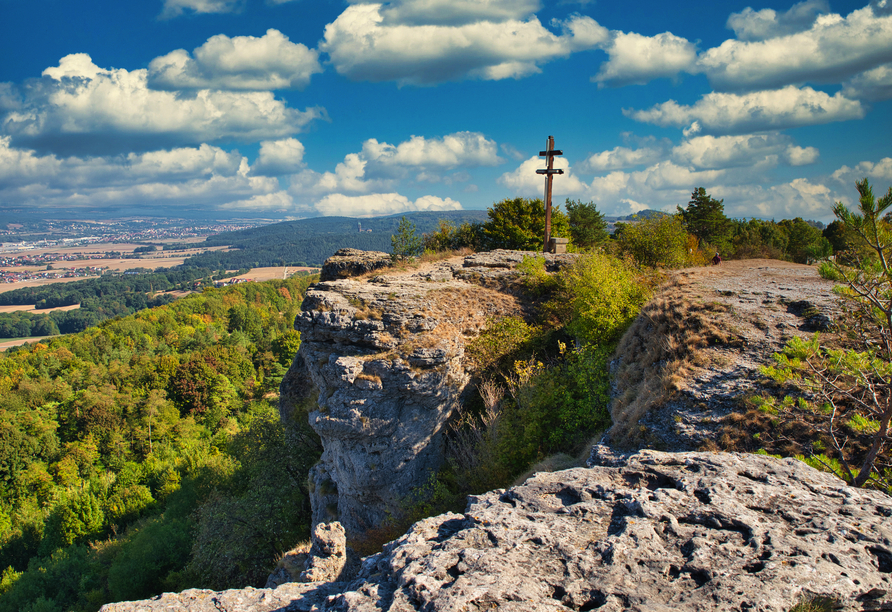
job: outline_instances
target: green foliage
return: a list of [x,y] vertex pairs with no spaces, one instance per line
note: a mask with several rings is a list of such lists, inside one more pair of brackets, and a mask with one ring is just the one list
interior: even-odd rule
[[749,220],[731,220],[731,250],[728,254],[730,258],[737,259],[766,258],[784,259],[789,240],[783,228],[773,221],[751,219]]
[[618,339],[634,319],[649,295],[649,289],[632,266],[628,262],[603,253],[593,253],[579,258],[564,276],[563,283],[570,289],[568,302],[572,315],[565,329],[584,343],[595,345],[608,345]]
[[[79,334],[60,337],[0,355],[0,567],[7,568],[0,610],[58,609],[93,612],[105,601],[152,596],[162,590],[212,585],[190,567],[197,534],[212,532],[214,513],[200,511],[210,499],[224,499],[268,532],[282,534],[274,552],[268,545],[232,547],[216,566],[231,577],[233,567],[272,567],[287,538],[307,535],[306,474],[320,454],[318,439],[309,427],[288,434],[277,421],[275,409],[262,399],[270,390],[258,382],[280,376],[300,342],[291,325],[310,278],[297,278],[208,290],[160,307],[106,322]],[[291,491],[280,504],[282,486]]]
[[391,237],[391,248],[392,256],[396,259],[415,257],[421,254],[423,250],[422,238],[418,236],[415,224],[410,221],[404,216],[401,220],[396,231]]
[[825,258],[833,253],[832,246],[817,228],[798,217],[791,220],[783,220],[778,224],[784,231],[788,239],[786,254],[792,261],[799,263],[807,263],[812,260]]
[[603,214],[598,211],[596,205],[592,202],[584,203],[577,200],[572,200],[568,198],[565,203],[572,242],[577,248],[592,248],[605,243],[609,238],[606,221]]
[[708,195],[702,186],[693,191],[689,205],[684,209],[676,207],[687,231],[699,239],[701,246],[710,245],[723,253],[727,253],[730,249],[731,222],[724,214],[723,200],[717,200]]
[[[494,204],[488,211],[489,220],[483,224],[482,231],[485,247],[491,249],[505,249],[541,251],[543,247],[545,224],[545,209],[541,199],[508,198]],[[551,220],[552,226],[551,235],[557,237],[569,237],[570,231],[568,218],[558,206],[553,206]]]
[[830,262],[825,260],[820,263],[818,267],[818,271],[820,276],[825,279],[839,282],[844,280],[843,276],[835,265]]
[[476,251],[481,249],[483,244],[482,231],[482,223],[476,222],[470,223],[466,222],[457,227],[449,220],[441,219],[437,230],[423,235],[422,239],[424,251],[437,252],[451,251],[466,248]]
[[490,321],[483,333],[469,343],[466,349],[466,353],[477,365],[482,370],[487,370],[509,358],[517,355],[531,340],[538,330],[519,317],[509,316]]
[[617,234],[618,245],[621,252],[631,257],[641,266],[652,267],[678,268],[690,265],[696,261],[693,256],[696,248],[696,240],[691,241],[682,221],[678,216],[653,217],[625,225]]

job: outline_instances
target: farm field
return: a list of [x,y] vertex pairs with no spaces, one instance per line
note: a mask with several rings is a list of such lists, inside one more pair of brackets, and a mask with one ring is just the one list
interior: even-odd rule
[[56,307],[52,308],[48,308],[37,310],[34,305],[0,305],[0,313],[19,312],[31,312],[39,314],[43,313],[47,313],[55,311],[68,311],[80,308],[79,303],[74,305]]

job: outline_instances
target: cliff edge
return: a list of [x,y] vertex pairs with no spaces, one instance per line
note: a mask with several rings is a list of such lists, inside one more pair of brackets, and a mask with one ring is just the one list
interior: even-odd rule
[[[494,251],[403,268],[380,269],[376,264],[349,265],[350,253],[338,259],[338,268],[308,290],[294,327],[301,332],[301,351],[284,385],[293,387],[293,380],[311,380],[313,389],[303,393],[319,397],[308,419],[325,446],[322,459],[309,475],[314,524],[338,519],[351,537],[378,526],[443,462],[444,430],[471,378],[472,366],[464,356],[467,342],[477,336],[491,318],[523,313],[525,306],[515,294],[518,264],[528,252]],[[546,255],[547,266],[553,269],[573,260],[574,255]],[[356,270],[365,274],[358,278],[342,278]]]
[[795,460],[734,453],[668,453],[646,450],[632,455],[616,455],[604,447],[594,448],[589,467],[536,475],[520,486],[472,497],[464,514],[447,514],[419,521],[404,536],[363,560],[359,578],[349,583],[285,584],[275,589],[250,589],[219,592],[193,590],[141,602],[106,605],[102,612],[166,612],[403,611],[513,610],[692,611],[753,610],[763,612],[787,612],[798,602],[820,596],[831,597],[842,610],[892,610],[887,594],[892,590],[892,501],[880,492],[850,488],[836,478]]

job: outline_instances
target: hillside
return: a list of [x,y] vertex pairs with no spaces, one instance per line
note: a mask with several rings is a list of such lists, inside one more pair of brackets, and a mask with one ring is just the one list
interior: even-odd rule
[[466,223],[483,222],[487,217],[486,211],[470,210],[464,211],[413,212],[383,217],[363,218],[335,217],[321,217],[285,222],[249,229],[223,233],[207,238],[204,246],[229,246],[232,250],[220,252],[209,252],[189,258],[183,266],[234,269],[288,265],[320,265],[340,248],[354,248],[362,250],[391,252],[391,235],[395,233],[401,219],[405,217],[415,225],[418,235],[436,230],[440,220],[446,220],[457,226]]
[[[742,453],[642,451],[630,454],[597,444],[582,468],[538,474],[512,488],[469,496],[463,512],[442,514],[419,521],[381,551],[351,566],[342,546],[316,535],[297,566],[317,569],[274,589],[216,592],[198,589],[142,602],[108,605],[103,611],[262,612],[277,610],[404,611],[503,610],[753,610],[788,612],[803,601],[817,601],[817,610],[888,609],[892,566],[891,503],[883,492],[855,489],[801,461]],[[430,448],[418,436],[438,432],[443,413],[466,386],[458,337],[471,335],[486,311],[519,312],[524,301],[495,296],[512,286],[512,267],[525,265],[521,253],[502,252],[446,261],[413,269],[321,283],[310,290],[297,324],[305,338],[294,384],[308,392],[310,379],[321,393],[318,408],[309,416],[327,449],[311,476],[314,515],[342,521],[348,533],[363,529],[395,501],[380,498],[404,487],[409,453],[431,464]],[[791,337],[806,337],[838,317],[829,284],[810,267],[765,259],[679,271],[669,276],[620,341],[614,358],[614,426],[605,440],[621,446],[658,447],[672,451],[695,447],[711,451],[746,443],[765,453],[796,451],[777,447],[777,442],[805,444],[815,429],[795,437],[783,427],[794,412],[753,410],[753,399],[775,391],[758,369]],[[749,441],[741,442],[728,432],[746,418]],[[561,261],[547,260],[551,270],[561,269]],[[463,300],[461,311],[450,298]]]

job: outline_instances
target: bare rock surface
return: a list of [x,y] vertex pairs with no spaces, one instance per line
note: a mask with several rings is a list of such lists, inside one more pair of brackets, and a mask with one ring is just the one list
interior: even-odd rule
[[[302,344],[294,368],[304,368],[305,374],[289,373],[290,378],[311,381],[318,394],[318,407],[310,413],[310,423],[324,443],[322,461],[310,472],[313,522],[341,521],[349,537],[379,526],[394,507],[441,465],[444,448],[443,431],[471,378],[471,366],[465,356],[465,344],[478,335],[490,319],[523,312],[524,306],[513,293],[517,265],[529,252],[497,251],[409,267],[393,268],[363,279],[342,279],[317,283],[308,290],[294,327],[301,332]],[[573,256],[547,255],[546,260],[551,268],[572,260]]]
[[349,248],[344,248],[339,250],[331,257],[325,261],[320,272],[320,280],[325,281],[358,276],[372,272],[392,265],[392,259],[390,255],[383,252],[365,251]]
[[723,418],[741,407],[740,401],[753,390],[756,381],[760,380],[759,367],[772,363],[772,354],[781,350],[793,336],[809,338],[816,332],[825,332],[831,329],[840,307],[837,297],[831,292],[835,283],[819,277],[816,267],[776,260],[757,259],[725,262],[718,266],[677,271],[673,280],[681,284],[683,297],[694,301],[718,303],[727,307],[727,311],[715,313],[716,325],[733,336],[733,343],[705,348],[705,365],[698,367],[682,381],[675,397],[647,415],[639,424],[649,431],[649,446],[670,450],[695,450],[715,442]]
[[264,612],[268,610],[411,611],[507,610],[698,611],[752,610],[762,612],[786,612],[805,597],[831,596],[842,610],[892,609],[888,594],[892,588],[892,500],[878,492],[850,488],[841,481],[793,459],[726,453],[667,453],[646,450],[630,456],[617,455],[605,447],[594,448],[589,467],[536,475],[520,486],[471,498],[465,514],[447,514],[417,522],[406,535],[364,560],[359,578],[348,584],[284,585],[276,590],[171,593],[149,601],[106,605],[103,612],[200,612],[225,609],[229,612]]

